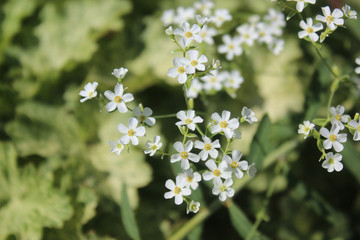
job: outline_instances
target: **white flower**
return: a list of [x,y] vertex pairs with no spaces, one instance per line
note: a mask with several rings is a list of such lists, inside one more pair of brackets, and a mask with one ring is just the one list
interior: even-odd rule
[[327,138],[323,143],[323,147],[326,149],[331,149],[332,147],[334,148],[336,152],[338,152],[342,151],[344,147],[343,148],[342,142],[346,142],[347,138],[347,134],[338,134],[340,127],[338,124],[333,124],[331,129],[329,133],[329,130],[325,128],[321,128],[320,131],[320,133],[323,137]]
[[256,28],[248,24],[244,24],[236,28],[236,30],[240,35],[240,40],[241,42],[245,42],[248,46],[252,46],[253,45],[255,40],[259,37],[259,34],[256,30]]
[[178,28],[174,30],[174,34],[177,35],[181,36],[182,41],[184,45],[185,46],[189,46],[192,42],[194,40],[199,43],[203,40],[202,39],[199,34],[199,33],[201,29],[199,25],[195,24],[193,24],[190,28],[190,24],[187,22],[186,22],[182,24],[182,29],[178,29]]
[[255,113],[250,109],[244,106],[241,112],[241,114],[244,120],[251,124],[255,122],[257,122],[257,118],[255,117]]
[[358,66],[359,64],[359,67],[355,68],[355,72],[358,74],[360,74],[360,56],[358,57],[357,57],[355,61]]
[[137,119],[132,117],[132,118],[129,119],[128,127],[127,127],[120,123],[118,126],[118,131],[126,135],[122,136],[120,140],[125,144],[129,144],[130,140],[133,145],[138,145],[139,142],[138,137],[144,136],[146,131],[144,126],[137,127],[138,121]]
[[336,108],[334,107],[330,107],[329,111],[333,116],[332,120],[331,118],[331,123],[333,124],[337,123],[340,127],[340,130],[342,130],[345,128],[343,124],[348,122],[350,117],[349,115],[343,115],[345,111],[345,110],[344,106],[340,105],[339,104]]
[[337,153],[335,155],[331,152],[330,152],[326,154],[326,160],[322,163],[322,167],[326,169],[327,169],[328,172],[333,172],[334,170],[338,172],[342,170],[343,169],[343,165],[340,161],[342,160],[342,155]]
[[272,8],[270,8],[267,15],[264,16],[264,19],[270,24],[272,32],[274,35],[278,36],[282,35],[282,28],[285,27],[286,23],[284,14],[283,13]]
[[256,166],[255,168],[255,163],[252,163],[252,164],[248,166],[247,173],[250,177],[254,177],[257,171]]
[[92,83],[88,83],[84,86],[84,90],[81,90],[79,94],[81,96],[85,98],[80,99],[81,104],[83,102],[84,102],[89,99],[93,98],[97,96],[97,92],[96,89],[98,85],[97,81]]
[[248,168],[248,162],[244,160],[242,161],[240,161],[242,154],[241,152],[235,150],[235,151],[232,152],[232,156],[230,159],[230,156],[226,155],[224,155],[223,159],[221,160],[226,162],[228,166],[228,171],[234,172],[235,176],[239,179],[241,179],[243,176],[243,172],[241,171],[246,171]]
[[355,127],[355,130],[353,138],[354,141],[359,141],[360,139],[360,119],[358,122],[355,120],[351,120],[350,122],[349,120],[349,125],[353,127],[354,129]]
[[173,33],[173,29],[172,26],[169,26],[169,27],[165,29],[165,33],[169,36],[171,36],[175,33]]
[[313,128],[314,130],[315,125],[316,124],[314,124],[309,121],[304,121],[303,124],[299,124],[299,126],[298,133],[301,134],[305,134],[304,139],[306,139],[310,133]]
[[199,33],[200,36],[202,37],[203,41],[210,45],[213,45],[214,43],[213,37],[217,35],[217,30],[213,28],[208,28],[207,25],[204,25],[201,29]]
[[195,141],[195,148],[200,149],[201,151],[199,154],[200,159],[202,160],[206,160],[208,157],[208,155],[212,156],[210,157],[216,159],[218,155],[218,151],[215,149],[221,147],[218,139],[212,142],[211,139],[204,135],[203,134],[202,140],[203,138],[203,142],[202,142],[198,140]]
[[111,150],[109,150],[113,153],[117,153],[115,154],[120,155],[121,151],[124,149],[124,145],[120,139],[119,139],[115,141],[110,141],[109,143],[111,146]]
[[203,174],[203,178],[206,182],[207,181],[214,179],[225,178],[223,179],[231,178],[231,172],[227,170],[227,163],[224,161],[222,161],[218,167],[213,159],[209,159],[205,164],[209,169],[211,171],[204,172]]
[[215,23],[217,27],[221,27],[221,26],[225,21],[229,21],[232,20],[232,17],[228,10],[229,9],[216,9],[214,13],[214,17],[212,19],[214,23]]
[[196,50],[190,50],[188,52],[190,63],[187,67],[186,72],[191,73],[189,74],[195,73],[195,69],[199,70],[200,71],[204,71],[205,69],[205,65],[202,63],[206,63],[208,60],[206,56],[205,55],[201,55],[199,58],[199,52]]
[[195,2],[194,5],[195,9],[200,10],[202,15],[207,16],[209,16],[211,14],[211,10],[214,6],[214,3],[210,1],[206,0],[202,0],[201,2]]
[[259,34],[259,37],[257,39],[259,43],[263,43],[264,42],[268,44],[269,44],[273,41],[272,30],[271,25],[265,24],[264,22],[260,22],[256,24],[256,27]]
[[190,187],[194,190],[196,190],[198,188],[199,184],[198,184],[201,180],[201,175],[197,172],[193,172],[193,170],[194,169],[190,168],[187,170],[184,171],[186,172],[178,174],[180,175],[185,179],[186,179],[185,187]]
[[218,76],[218,71],[216,70],[211,70],[209,71],[209,75],[207,75],[200,79],[204,81],[203,88],[208,91],[214,90],[218,91],[222,89],[222,79],[219,79]]
[[130,93],[123,94],[125,89],[124,89],[122,84],[117,83],[115,87],[115,92],[113,93],[112,91],[108,90],[105,91],[104,94],[107,99],[111,101],[110,102],[106,104],[106,107],[109,112],[110,112],[116,109],[117,108],[120,113],[124,113],[128,110],[125,103],[132,101],[134,98],[132,94]]
[[188,59],[183,57],[181,58],[176,57],[176,58],[173,59],[173,63],[175,67],[168,70],[168,76],[172,77],[173,78],[177,77],[178,82],[181,84],[185,83],[187,79],[187,74],[189,74],[186,70],[190,62]]
[[203,87],[199,80],[196,78],[192,80],[190,88],[186,91],[187,93],[187,98],[197,98],[199,93],[202,89]]
[[231,178],[227,178],[229,179],[226,179],[224,183],[223,183],[221,179],[215,179],[214,182],[214,187],[212,191],[213,194],[215,195],[219,195],[219,199],[222,201],[225,201],[227,197],[233,197],[235,192],[234,189],[233,189],[229,187],[233,184],[233,180]]
[[152,126],[154,125],[156,121],[155,118],[149,116],[151,116],[153,112],[150,107],[145,107],[142,112],[140,108],[141,107],[136,107],[133,111],[134,116],[136,116],[140,124],[146,123],[145,124],[149,125],[147,126]]
[[175,115],[182,121],[179,121],[175,124],[178,126],[186,125],[190,130],[194,131],[196,126],[194,125],[197,123],[202,123],[203,121],[203,119],[201,117],[197,116],[195,118],[195,111],[193,110],[188,110],[185,114],[185,111],[180,111]]
[[161,20],[164,26],[168,26],[174,23],[175,15],[175,11],[172,9],[168,9],[170,10],[165,10],[162,15],[161,18]]
[[128,70],[129,69],[125,68],[122,67],[118,69],[114,69],[112,73],[112,76],[113,74],[116,78],[120,79],[123,79],[128,71]]
[[218,78],[222,80],[224,82],[224,86],[228,88],[238,89],[243,82],[244,80],[239,71],[238,70],[234,70],[230,72],[226,71],[221,72],[218,76]]
[[241,39],[238,37],[231,38],[230,36],[226,34],[222,38],[224,44],[219,46],[218,48],[218,52],[221,53],[226,54],[226,59],[230,61],[231,60],[233,60],[234,56],[238,56],[242,54],[243,50],[241,46]]
[[187,209],[187,215],[190,212],[196,213],[198,212],[200,208],[200,203],[198,202],[194,202],[193,200],[188,204]]
[[174,22],[180,25],[189,20],[194,19],[195,13],[195,9],[191,7],[185,8],[181,6],[177,8],[177,13],[175,17]]
[[278,55],[284,48],[285,41],[282,39],[273,39],[273,41],[268,44],[268,46],[269,50],[270,50],[276,55]]
[[186,188],[185,185],[186,183],[185,179],[180,176],[177,176],[176,179],[176,185],[173,180],[169,179],[167,180],[165,184],[166,188],[170,190],[170,191],[165,193],[164,195],[165,199],[170,199],[174,197],[175,197],[175,203],[176,205],[180,205],[183,201],[183,196],[187,196],[191,194],[191,192],[190,188]]
[[315,4],[316,2],[316,0],[287,0],[290,1],[295,1],[297,2],[296,7],[296,8],[298,12],[302,12],[305,6],[305,3]]
[[351,10],[351,7],[349,5],[345,4],[345,6],[343,6],[342,10],[344,13],[344,14],[347,18],[356,20],[357,18],[357,12],[355,10]]
[[319,38],[319,36],[315,33],[318,31],[323,29],[323,25],[320,23],[313,25],[313,21],[312,18],[307,18],[306,21],[308,22],[304,23],[306,22],[302,20],[300,22],[300,27],[304,30],[299,32],[298,33],[298,37],[301,39],[307,36],[312,40],[310,41],[316,42]]
[[153,142],[153,143],[149,141],[147,141],[145,146],[147,149],[143,152],[146,154],[150,154],[148,155],[153,156],[156,152],[156,151],[162,147],[162,143],[160,141],[160,136],[155,136]]
[[235,118],[230,119],[231,112],[224,110],[221,117],[220,116],[218,113],[213,113],[211,117],[212,119],[216,121],[216,125],[212,126],[211,127],[211,132],[212,134],[222,132],[224,132],[225,135],[228,139],[233,137],[234,135],[234,130],[238,128],[239,126],[239,120]]
[[198,24],[200,27],[205,25],[209,23],[210,21],[211,23],[211,19],[209,19],[209,18],[205,16],[203,17],[199,15],[196,15],[196,19]]
[[190,152],[193,147],[193,142],[190,140],[188,140],[185,145],[185,146],[180,142],[175,142],[174,146],[175,150],[179,153],[171,155],[171,159],[170,162],[172,163],[177,162],[181,160],[181,168],[185,170],[189,169],[190,167],[189,160],[195,162],[199,162],[200,159],[199,156],[193,153],[190,153]]
[[341,10],[336,8],[331,14],[330,6],[325,6],[327,7],[322,7],[322,11],[324,15],[325,16],[317,15],[315,19],[325,23],[327,23],[326,24],[330,30],[335,30],[337,27],[337,25],[343,25],[344,23],[344,19],[342,19],[343,15],[344,15],[342,11]]

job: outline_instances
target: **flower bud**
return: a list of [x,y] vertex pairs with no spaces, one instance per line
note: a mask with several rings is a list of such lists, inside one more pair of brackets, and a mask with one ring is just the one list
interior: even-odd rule
[[165,31],[165,32],[168,36],[172,36],[174,33],[173,34],[173,30],[172,26],[169,26]]

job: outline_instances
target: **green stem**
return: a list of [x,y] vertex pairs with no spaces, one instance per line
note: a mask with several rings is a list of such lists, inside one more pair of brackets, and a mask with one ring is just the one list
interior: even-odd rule
[[156,119],[165,118],[169,118],[176,117],[176,113],[172,114],[166,114],[164,115],[152,116]]
[[323,56],[321,54],[318,48],[313,44],[314,47],[316,51],[320,58],[328,69],[329,71],[333,76],[333,77],[338,78],[338,75],[333,71],[331,67],[327,62]]
[[[224,204],[221,202],[215,199],[208,208],[201,208],[199,212],[195,216],[176,231],[173,235],[168,238],[168,240],[180,240],[187,236],[196,226],[198,226],[220,208]],[[286,154],[296,148],[299,142],[298,138],[289,141],[283,144],[278,148],[266,156],[264,160],[263,169],[267,168],[271,165],[278,160],[278,158]],[[237,194],[251,179],[248,175],[241,179],[242,180],[234,182],[233,188]]]

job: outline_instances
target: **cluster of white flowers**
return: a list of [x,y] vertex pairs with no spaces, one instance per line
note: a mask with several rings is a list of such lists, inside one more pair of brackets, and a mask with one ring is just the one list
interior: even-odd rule
[[[191,191],[197,189],[201,180],[208,181],[212,180],[213,186],[212,193],[217,196],[221,201],[225,201],[227,197],[233,197],[235,192],[231,186],[233,185],[233,175],[240,180],[243,176],[244,172],[253,177],[256,172],[255,164],[250,164],[245,160],[241,160],[242,153],[236,150],[230,150],[229,147],[233,139],[239,138],[240,134],[240,123],[246,122],[251,123],[257,122],[254,112],[250,109],[244,107],[241,113],[242,115],[241,119],[237,118],[231,118],[231,112],[225,110],[220,114],[214,112],[211,116],[212,121],[208,124],[204,135],[199,129],[200,137],[194,133],[189,133],[189,131],[194,131],[198,124],[203,122],[202,118],[196,115],[195,110],[179,111],[176,116],[180,121],[175,123],[179,128],[184,137],[183,141],[176,141],[173,146],[177,153],[171,155],[170,162],[175,163],[180,161],[183,171],[176,176],[175,182],[170,179],[166,181],[165,186],[169,191],[164,194],[165,199],[175,198],[175,205],[183,204],[184,199],[187,204],[187,212],[198,212],[200,203],[196,202],[190,198]],[[226,140],[225,145],[221,146],[219,135],[225,136]],[[194,142],[187,138],[197,138],[201,139]],[[195,170],[200,168],[203,167],[201,174]]]
[[[110,151],[119,155],[124,148],[130,144],[135,145],[139,145],[139,137],[145,136],[146,131],[146,127],[152,127],[156,122],[155,118],[151,117],[152,113],[153,113],[151,109],[147,107],[144,108],[141,103],[140,105],[132,110],[131,109],[133,116],[128,119],[128,124],[126,127],[123,123],[118,124],[118,131],[123,134],[120,138],[109,142],[111,147]],[[121,113],[126,113],[129,109],[126,104],[134,100],[132,93],[125,93],[126,88],[121,83],[129,69],[121,67],[121,68],[113,70],[112,75],[116,77],[118,81],[114,88],[114,92],[107,90],[103,93],[107,100],[105,100],[100,94],[99,100],[104,105],[106,101],[106,108],[108,112],[112,112],[117,109]],[[82,102],[97,96],[96,89],[99,83],[96,82],[92,83],[87,83],[84,88],[79,94],[80,96],[85,97],[79,101]],[[151,156],[163,145],[160,141],[160,136],[154,136],[154,142],[147,141],[146,146],[145,154],[150,154]]]
[[[339,132],[347,128],[352,135],[353,133],[353,141],[360,141],[360,125],[359,114],[355,115],[353,120],[349,115],[345,114],[345,107],[341,105],[336,106],[338,107],[330,107],[329,111],[331,116],[329,119],[323,119],[319,121],[314,120],[315,123],[321,127],[319,132],[316,131],[314,123],[310,123],[310,121],[304,121],[304,123],[299,125],[298,134],[304,134],[305,138],[309,136],[313,136],[320,144],[318,144],[319,149],[323,154],[321,159],[326,158],[322,165],[323,168],[327,169],[328,172],[339,171],[343,170],[343,165],[340,161],[342,160],[342,156],[339,152],[343,151],[344,147],[342,143],[347,142],[347,134]],[[330,121],[331,125],[330,131],[324,126]],[[329,150],[333,148],[337,153],[330,152],[326,153],[325,150]],[[321,140],[321,137],[326,138]]]
[[[336,30],[338,26],[344,25],[344,18],[353,19],[357,19],[357,15],[356,11],[352,10],[349,5],[345,5],[342,9],[335,8],[332,12],[329,6],[326,6],[321,8],[323,15],[317,15],[315,18],[318,22],[314,24],[314,20],[310,17],[306,18],[307,21],[301,20],[299,25],[303,30],[298,32],[298,37],[301,39],[305,38],[313,42],[317,42],[320,38],[320,42],[324,41],[326,37],[327,37]],[[308,4],[315,4],[317,0],[286,0],[289,1],[297,1],[296,7],[296,11],[300,14],[303,10]],[[326,29],[321,33],[320,37],[317,32],[324,29],[323,23],[326,25]]]

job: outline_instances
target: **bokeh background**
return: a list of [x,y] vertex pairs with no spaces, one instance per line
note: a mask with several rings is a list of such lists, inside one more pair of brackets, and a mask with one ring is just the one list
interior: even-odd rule
[[[160,18],[165,9],[192,6],[194,1],[136,0],[66,0],[62,1],[40,0],[2,0],[0,4],[0,228],[0,240],[25,239],[131,239],[125,229],[122,217],[122,188],[126,183],[128,196],[142,239],[166,239],[195,216],[186,214],[184,206],[175,206],[172,200],[164,200],[165,180],[174,178],[174,170],[167,158],[150,157],[143,155],[145,139],[137,146],[119,156],[110,153],[109,141],[120,137],[116,125],[121,122],[126,123],[129,116],[101,111],[96,101],[79,102],[79,92],[87,82],[99,82],[98,93],[113,88],[117,80],[110,74],[114,68],[125,67],[130,69],[123,84],[136,96],[131,108],[140,103],[153,109],[155,115],[173,113],[186,108],[181,87],[175,80],[167,77],[167,71],[171,66],[176,46],[165,34]],[[337,239],[360,239],[360,145],[349,140],[344,149],[344,171],[328,174],[318,161],[321,155],[313,139],[304,140],[297,133],[298,124],[307,119],[326,116],[326,106],[332,80],[329,72],[310,43],[297,38],[299,20],[296,16],[288,21],[283,36],[286,47],[277,57],[264,47],[253,48],[232,62],[228,62],[211,46],[200,46],[209,59],[221,58],[224,68],[240,70],[245,80],[234,99],[223,92],[195,102],[195,107],[209,116],[216,111],[229,110],[238,115],[244,105],[254,110],[261,123],[242,128],[242,139],[233,142],[232,147],[241,151],[251,159],[268,159],[270,154],[285,146],[288,150],[260,168],[256,177],[244,185],[233,200],[236,209],[218,204],[204,220],[199,222],[185,239],[242,239],[241,227],[250,228],[262,208],[265,216],[254,239],[318,240]],[[351,116],[360,110],[359,93],[360,80],[354,76],[355,58],[360,55],[360,20],[346,21],[346,28],[340,28],[325,41],[321,50],[327,61],[341,73],[351,73],[351,79],[340,86],[333,103],[344,105]],[[245,23],[252,14],[264,15],[270,7],[281,8],[268,0],[216,0],[215,8],[229,8],[234,20],[229,27]],[[165,150],[171,151],[171,145],[180,138],[174,119],[158,119],[156,126],[147,132],[149,136],[162,136]],[[205,185],[201,189],[204,207],[219,201]],[[305,12],[309,17],[320,13],[320,8],[329,2],[318,0],[317,7],[308,7]],[[348,0],[353,9],[360,10],[360,2]],[[273,188],[268,203],[263,203],[270,186]],[[244,225],[244,219],[236,218],[239,210],[249,225]],[[261,149],[255,147],[254,142],[260,143]],[[332,1],[333,6],[344,1]],[[221,44],[221,36],[214,39]]]

